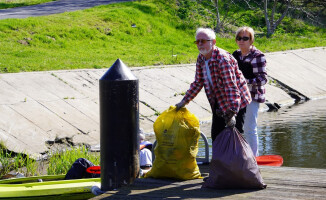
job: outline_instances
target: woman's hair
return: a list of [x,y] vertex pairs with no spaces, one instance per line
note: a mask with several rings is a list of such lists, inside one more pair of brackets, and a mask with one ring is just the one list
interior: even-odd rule
[[215,41],[216,37],[214,30],[213,30],[210,28],[198,28],[196,32],[196,36],[195,34],[196,38],[198,34],[201,33],[205,33],[210,39],[214,39]]
[[240,27],[236,32],[235,38],[236,36],[237,38],[239,34],[244,32],[248,32],[250,37],[250,41],[253,42],[254,40],[254,30],[250,27],[249,27],[243,26],[245,27]]

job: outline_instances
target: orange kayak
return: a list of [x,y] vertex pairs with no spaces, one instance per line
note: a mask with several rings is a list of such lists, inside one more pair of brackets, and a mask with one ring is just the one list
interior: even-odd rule
[[256,160],[258,165],[273,166],[282,166],[283,162],[283,158],[281,156],[277,155],[262,155],[264,156],[260,156],[256,157]]

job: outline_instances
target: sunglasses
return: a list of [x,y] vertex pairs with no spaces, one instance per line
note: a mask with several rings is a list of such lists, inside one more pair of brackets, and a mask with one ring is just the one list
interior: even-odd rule
[[236,39],[238,41],[242,41],[240,40],[247,41],[251,38],[247,37],[243,37],[237,36]]
[[213,40],[200,39],[193,42],[196,44],[200,44],[199,43],[205,44],[207,41],[211,41]]

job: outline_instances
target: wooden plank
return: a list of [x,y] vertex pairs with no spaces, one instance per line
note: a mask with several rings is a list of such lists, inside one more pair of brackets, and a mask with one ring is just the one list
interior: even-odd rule
[[[297,200],[318,199],[325,199],[326,193],[326,169],[309,169],[301,168],[279,167],[265,167],[260,167],[264,182],[268,185],[266,189],[260,190],[221,190],[202,188],[201,187],[203,180],[201,179],[197,179],[186,181],[179,181],[156,179],[136,179],[133,185],[122,187],[113,191],[109,191],[102,195],[92,198],[92,200],[107,199],[140,199],[144,200],[163,199],[213,199],[217,198],[233,200],[244,199],[265,199],[269,200],[278,199],[293,199]],[[209,165],[201,165],[200,168],[202,176],[207,176],[209,171]]]

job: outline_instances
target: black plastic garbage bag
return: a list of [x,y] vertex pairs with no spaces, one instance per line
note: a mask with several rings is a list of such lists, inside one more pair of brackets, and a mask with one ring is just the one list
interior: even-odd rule
[[87,172],[86,169],[94,165],[92,162],[84,158],[78,158],[72,165],[65,177],[66,181],[68,179],[73,179],[90,178],[95,178],[100,177],[100,174],[90,173]]
[[230,128],[228,127],[223,130],[216,138],[213,142],[212,147],[212,158],[209,171],[209,176],[202,186],[204,188],[229,189],[264,189],[267,185],[263,181],[254,155],[249,145],[243,137],[236,128]]

